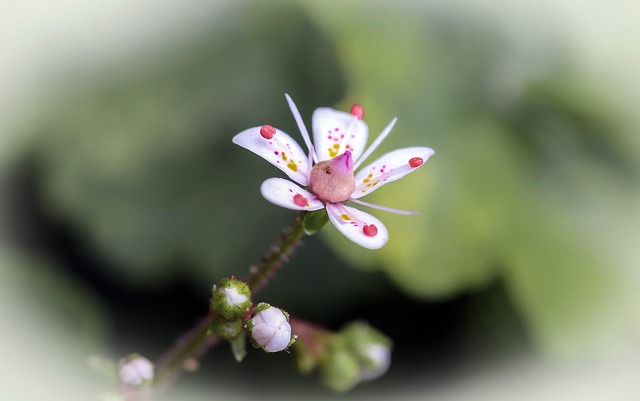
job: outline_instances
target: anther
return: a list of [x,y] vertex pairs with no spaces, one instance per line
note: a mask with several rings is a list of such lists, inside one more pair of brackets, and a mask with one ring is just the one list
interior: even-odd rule
[[409,163],[410,167],[414,168],[418,167],[424,163],[424,161],[422,158],[418,157],[414,157],[409,160]]
[[357,103],[351,107],[350,113],[358,119],[362,119],[364,115],[364,111],[361,105]]
[[260,128],[260,135],[267,140],[272,139],[276,132],[275,128],[269,125],[265,125]]
[[307,206],[308,202],[307,198],[300,194],[296,194],[293,199],[294,203],[298,206],[303,207]]
[[369,224],[371,225],[364,225],[363,228],[363,232],[366,236],[371,237],[373,237],[377,235],[378,231],[377,227],[373,224]]

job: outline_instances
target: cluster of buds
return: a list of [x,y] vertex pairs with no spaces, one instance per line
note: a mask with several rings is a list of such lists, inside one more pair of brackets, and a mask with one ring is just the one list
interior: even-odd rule
[[218,284],[213,286],[210,309],[216,316],[211,325],[210,331],[230,341],[235,358],[239,361],[243,359],[246,354],[245,345],[246,336],[248,332],[254,346],[268,352],[278,352],[286,349],[292,344],[294,340],[289,323],[289,315],[285,312],[266,303],[260,303],[254,307],[251,298],[251,288],[244,282],[233,277],[221,279]]
[[303,373],[307,373],[314,369],[318,370],[320,380],[328,387],[339,392],[344,392],[350,390],[360,383],[378,378],[386,372],[390,365],[392,343],[386,336],[366,323],[361,321],[351,323],[343,328],[340,332],[333,333],[322,330],[310,329],[296,344],[299,370]]

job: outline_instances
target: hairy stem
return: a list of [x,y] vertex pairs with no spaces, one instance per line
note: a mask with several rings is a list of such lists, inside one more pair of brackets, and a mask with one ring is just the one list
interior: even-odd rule
[[[165,352],[156,363],[154,386],[157,390],[163,391],[169,387],[180,375],[184,369],[185,363],[191,359],[198,358],[205,354],[207,350],[217,345],[222,340],[219,336],[207,333],[215,314],[209,311],[195,326],[179,338],[172,348]],[[254,295],[264,288],[273,275],[289,258],[304,236],[304,232],[302,224],[302,215],[298,215],[293,223],[283,234],[279,241],[271,246],[258,265],[251,268],[249,277],[245,280],[250,287]]]
[[288,262],[290,256],[293,251],[299,244],[304,235],[302,223],[302,216],[298,215],[292,226],[287,229],[283,234],[278,243],[274,244],[263,257],[261,264],[257,267],[252,267],[251,275],[246,281],[252,291],[253,296],[262,289],[277,270],[286,262]]

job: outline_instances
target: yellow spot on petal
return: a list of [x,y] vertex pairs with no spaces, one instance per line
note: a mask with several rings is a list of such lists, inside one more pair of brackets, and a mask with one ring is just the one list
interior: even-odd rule
[[287,167],[291,169],[292,171],[296,172],[298,171],[298,167],[296,163],[292,161],[290,161],[287,165]]
[[369,178],[365,178],[363,181],[363,183],[367,183],[371,181],[370,180]]
[[336,143],[331,147],[327,149],[331,158],[336,157],[338,153],[340,148],[340,144]]
[[286,156],[285,152],[281,152],[283,153],[281,155],[283,160],[285,161],[287,160],[287,156]]
[[346,214],[343,214],[339,216],[344,220],[348,221],[352,219]]

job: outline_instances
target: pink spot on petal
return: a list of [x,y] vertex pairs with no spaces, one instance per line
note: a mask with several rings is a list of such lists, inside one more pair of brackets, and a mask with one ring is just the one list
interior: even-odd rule
[[263,138],[268,139],[272,139],[276,132],[275,128],[269,125],[265,125],[260,128],[260,134]]
[[414,157],[409,160],[409,163],[410,167],[414,168],[418,167],[424,163],[424,161],[422,158],[418,157]]
[[363,228],[363,232],[366,236],[371,237],[373,237],[377,235],[378,231],[377,227],[373,224],[369,225],[364,225]]
[[352,115],[359,119],[362,119],[364,115],[364,111],[361,105],[357,103],[351,107],[351,111],[350,111]]
[[293,199],[294,202],[297,206],[304,207],[308,205],[308,200],[304,196],[300,194],[296,194]]

